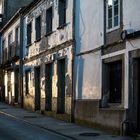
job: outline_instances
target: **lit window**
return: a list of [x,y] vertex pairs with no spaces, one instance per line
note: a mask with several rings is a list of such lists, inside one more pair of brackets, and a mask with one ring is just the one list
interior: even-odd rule
[[114,29],[112,28],[119,27],[120,19],[120,0],[107,0],[107,30]]

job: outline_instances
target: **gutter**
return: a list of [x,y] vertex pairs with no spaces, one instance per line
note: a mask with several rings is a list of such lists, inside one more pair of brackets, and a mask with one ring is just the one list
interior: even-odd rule
[[128,34],[126,34],[126,39],[132,39],[139,38],[140,36],[140,30],[138,31],[136,31],[132,33]]

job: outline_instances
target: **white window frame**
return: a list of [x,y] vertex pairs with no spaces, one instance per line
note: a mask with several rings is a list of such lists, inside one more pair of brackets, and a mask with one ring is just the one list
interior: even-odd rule
[[[109,32],[110,32],[119,28],[120,28],[120,9],[121,3],[120,5],[120,0],[118,0],[118,26],[114,26],[114,5],[113,3],[112,10],[112,28],[108,29],[108,0],[106,2],[106,31]],[[114,0],[112,0],[112,1],[113,1]]]

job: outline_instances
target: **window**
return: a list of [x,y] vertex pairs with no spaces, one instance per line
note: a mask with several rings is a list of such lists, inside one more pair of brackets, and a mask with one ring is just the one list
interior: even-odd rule
[[19,46],[20,44],[20,30],[19,25],[16,29],[15,34],[15,40],[16,46]]
[[30,45],[32,41],[32,22],[30,22],[27,26],[27,45]]
[[59,0],[59,26],[62,26],[66,24],[66,0]]
[[52,31],[52,7],[48,9],[47,8],[46,15],[46,34],[53,32]]
[[12,45],[12,31],[8,36],[8,47],[11,43]]
[[120,0],[107,0],[107,30],[114,29],[114,28],[119,26],[120,22]]
[[103,77],[103,96],[106,101],[104,102],[109,103],[121,103],[122,95],[122,62],[121,60],[119,61],[108,63],[104,63],[103,66],[103,74],[104,72]]
[[25,90],[26,90],[25,94],[28,95],[29,93],[30,86],[31,76],[31,71],[30,70],[26,70],[25,73]]
[[0,15],[3,14],[4,10],[3,12],[4,8],[4,1],[2,0],[0,2]]
[[2,42],[2,48],[1,52],[2,60],[6,59],[4,58],[6,54],[4,53],[6,53],[5,50],[6,49],[5,46],[6,48],[5,43],[5,39],[3,39]]
[[11,57],[12,55],[12,45],[13,37],[12,39],[13,35],[12,37],[12,31],[8,36],[8,53],[9,51],[8,57]]
[[35,23],[36,33],[36,41],[40,39],[41,37],[41,16],[38,16],[36,19]]
[[117,61],[119,62],[114,62],[110,64],[109,65],[109,89],[110,87],[109,102],[112,103],[121,103],[121,98],[122,82],[122,65],[121,61]]

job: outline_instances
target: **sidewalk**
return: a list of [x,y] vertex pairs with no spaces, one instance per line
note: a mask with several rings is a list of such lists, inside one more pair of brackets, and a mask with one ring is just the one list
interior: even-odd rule
[[[67,123],[63,121],[58,120],[48,117],[45,116],[40,114],[28,111],[20,108],[16,108],[16,107],[5,104],[0,102],[0,114],[4,114],[8,116],[25,122],[31,125],[32,125],[48,130],[56,133],[67,137],[76,140],[135,140],[135,139],[128,137],[124,137],[111,135],[94,129],[90,128],[83,127],[75,124],[69,123]],[[82,133],[95,133],[99,135],[97,136],[83,136],[79,135]]]

